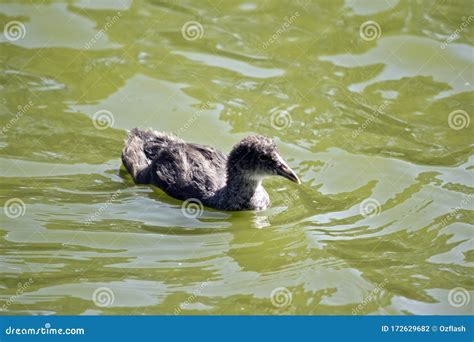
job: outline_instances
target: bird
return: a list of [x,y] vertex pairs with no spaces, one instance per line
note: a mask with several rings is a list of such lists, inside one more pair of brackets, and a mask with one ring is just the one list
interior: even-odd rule
[[263,179],[272,176],[280,176],[298,184],[302,184],[297,175],[282,158],[275,143],[271,138],[260,135],[253,135],[246,137],[236,144],[228,155],[210,146],[186,142],[174,134],[147,129],[135,128],[129,131],[121,156],[123,164],[136,184],[151,184],[161,189],[170,196],[183,201],[194,200],[207,207],[227,211],[263,210],[269,207],[270,203],[269,195],[261,184]]

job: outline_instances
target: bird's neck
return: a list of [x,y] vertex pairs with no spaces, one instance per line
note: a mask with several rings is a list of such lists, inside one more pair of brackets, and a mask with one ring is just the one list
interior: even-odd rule
[[254,194],[261,188],[261,179],[255,177],[250,177],[246,174],[238,171],[233,172],[228,172],[226,185],[224,189],[224,197],[227,202],[228,200],[228,205],[235,206],[242,208],[253,209]]

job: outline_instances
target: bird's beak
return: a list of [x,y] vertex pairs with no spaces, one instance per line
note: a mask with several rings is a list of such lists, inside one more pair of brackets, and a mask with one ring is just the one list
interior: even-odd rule
[[277,169],[277,174],[294,182],[298,184],[302,184],[295,172],[287,165],[280,156],[279,165]]

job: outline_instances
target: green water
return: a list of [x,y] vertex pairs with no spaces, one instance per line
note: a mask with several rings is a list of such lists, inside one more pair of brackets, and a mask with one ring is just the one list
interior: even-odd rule
[[[20,21],[19,37],[0,36],[0,203],[0,307],[11,314],[472,314],[473,278],[473,125],[474,47],[474,9],[471,1],[229,1],[1,1],[0,24]],[[177,132],[182,138],[228,150],[240,139],[255,132],[275,138],[282,154],[303,181],[300,186],[280,178],[263,182],[272,200],[271,208],[262,212],[225,213],[205,208],[196,218],[183,215],[180,202],[149,186],[135,186],[121,166],[120,155],[127,129],[138,126]],[[181,27],[191,20],[200,23],[183,32]],[[359,29],[371,20],[372,32]]]

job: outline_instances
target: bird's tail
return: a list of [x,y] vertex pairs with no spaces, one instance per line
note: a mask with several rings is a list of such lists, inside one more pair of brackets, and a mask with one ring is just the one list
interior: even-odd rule
[[144,144],[146,140],[145,132],[137,128],[135,128],[130,131],[128,136],[125,141],[125,146],[122,152],[122,161],[126,169],[130,173],[137,184],[144,184],[149,183],[150,173],[149,171],[150,161],[147,157],[144,151]]

